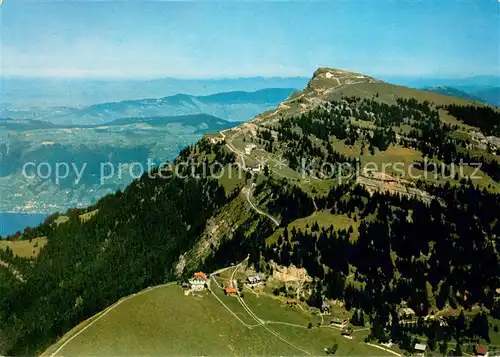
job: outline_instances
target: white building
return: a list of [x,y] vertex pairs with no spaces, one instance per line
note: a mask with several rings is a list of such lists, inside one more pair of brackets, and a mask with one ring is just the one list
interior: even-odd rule
[[251,167],[251,171],[255,173],[256,173],[260,172],[264,170],[265,165],[261,164],[258,164],[258,165]]
[[191,290],[196,291],[200,291],[205,289],[207,285],[208,278],[207,275],[202,272],[195,272],[193,278],[189,279],[189,283]]
[[259,275],[257,275],[253,276],[247,277],[247,284],[251,286],[254,286],[259,284],[263,281],[262,280]]
[[222,142],[224,140],[221,138],[215,137],[211,137],[210,139],[210,143],[213,144],[217,144]]
[[419,356],[423,356],[425,353],[426,349],[426,345],[424,344],[416,343],[414,347],[414,349],[417,355]]
[[246,155],[250,155],[252,151],[252,150],[256,148],[256,145],[254,144],[248,144],[247,146],[246,144],[245,150],[244,148],[245,152]]
[[206,285],[206,281],[202,279],[198,278],[192,278],[194,279],[190,279],[189,282],[191,290],[196,291],[200,291],[205,289]]

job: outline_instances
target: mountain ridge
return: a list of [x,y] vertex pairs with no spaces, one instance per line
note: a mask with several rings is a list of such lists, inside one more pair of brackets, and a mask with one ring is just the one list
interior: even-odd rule
[[[46,235],[48,243],[33,263],[24,265],[5,253],[3,259],[17,267],[27,277],[25,286],[4,276],[10,294],[0,295],[0,332],[2,351],[11,354],[39,353],[75,325],[118,300],[153,285],[189,278],[195,271],[214,271],[246,261],[250,269],[272,277],[277,267],[294,267],[304,270],[310,279],[281,282],[260,292],[291,308],[292,302],[317,315],[325,303],[351,319],[364,313],[370,333],[367,338],[373,342],[391,340],[406,352],[412,349],[412,341],[424,335],[412,327],[414,323],[403,324],[402,307],[410,309],[421,326],[439,336],[433,328],[459,327],[441,332],[463,344],[467,335],[485,342],[484,320],[500,316],[500,304],[494,293],[500,282],[500,262],[496,239],[500,226],[495,213],[500,209],[498,155],[472,146],[472,137],[485,128],[496,131],[489,121],[479,121],[485,112],[494,120],[498,114],[489,107],[459,99],[383,83],[368,76],[328,69],[314,75],[307,87],[253,120],[184,148],[171,165],[180,169],[183,176],[163,178],[158,167],[131,183],[125,190],[108,195],[87,209],[67,211],[64,224],[57,214],[40,226],[23,234],[24,239]],[[344,165],[402,162],[413,174],[421,171],[415,162],[425,166],[424,155],[448,169],[456,162],[488,161],[481,172],[486,177],[479,184],[453,175],[419,180],[398,176],[392,172],[343,172]],[[203,176],[204,165],[216,162],[226,170],[221,177]],[[459,311],[479,306],[474,321],[461,323]],[[433,323],[430,316],[442,316],[450,307],[454,311],[443,318],[446,324]],[[333,177],[322,171],[323,162],[334,164]],[[417,198],[419,191],[428,193],[428,201]],[[218,324],[209,326],[217,334]],[[230,175],[241,169],[243,175]],[[307,160],[305,168],[298,159]],[[274,327],[264,326],[271,334]]]
[[68,107],[42,108],[23,110],[4,109],[3,116],[18,119],[33,119],[50,122],[56,124],[75,124],[82,125],[103,124],[113,120],[128,117],[177,116],[205,113],[231,121],[241,121],[273,106],[289,96],[296,89],[290,88],[266,88],[252,92],[238,91],[217,93],[203,96],[198,96],[186,94],[179,94],[158,98],[147,98],[99,103],[79,108]]

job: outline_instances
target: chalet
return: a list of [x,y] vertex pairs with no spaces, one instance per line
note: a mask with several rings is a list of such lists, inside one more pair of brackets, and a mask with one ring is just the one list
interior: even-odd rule
[[417,343],[414,346],[414,350],[417,355],[419,356],[423,356],[425,354],[427,346],[425,344]]
[[200,291],[205,289],[207,285],[208,277],[206,274],[200,271],[201,272],[196,272],[193,274],[193,278],[189,279],[189,283],[191,290],[196,291]]
[[337,318],[333,318],[330,322],[330,324],[342,326],[343,327],[347,325],[348,321],[345,319]]
[[238,290],[235,288],[231,286],[230,287],[226,287],[224,290],[225,294],[229,296],[232,295],[238,295]]
[[262,281],[260,276],[256,275],[254,276],[247,277],[247,279],[246,281],[248,285],[254,286],[260,284]]
[[208,279],[208,276],[204,273],[200,271],[201,272],[196,272],[193,274],[193,278],[197,279],[201,279],[206,280]]
[[481,357],[487,357],[488,355],[488,350],[487,346],[482,344],[479,344],[475,346],[475,352],[476,356]]
[[290,300],[286,300],[285,303],[287,305],[297,305],[297,301],[294,299],[288,299]]

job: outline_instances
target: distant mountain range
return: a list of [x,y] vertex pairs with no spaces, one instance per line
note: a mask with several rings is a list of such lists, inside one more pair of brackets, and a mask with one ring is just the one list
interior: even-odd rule
[[[201,96],[178,94],[171,96],[100,103],[82,107],[37,107],[25,109],[6,107],[0,115],[1,154],[0,181],[0,197],[10,197],[2,202],[0,211],[47,212],[91,204],[104,195],[123,187],[131,181],[130,176],[112,180],[103,185],[98,182],[100,163],[111,160],[116,168],[122,163],[138,162],[144,164],[149,158],[158,163],[174,159],[180,149],[197,141],[203,134],[222,130],[251,119],[259,113],[275,107],[294,92],[294,88],[266,88],[252,92],[240,91],[225,92]],[[19,173],[24,162],[48,162],[53,166],[58,162],[75,162],[78,166],[87,163],[88,168],[78,185],[72,185],[69,179],[59,186],[52,181],[28,180]]]
[[459,78],[450,78],[428,77],[414,77],[392,76],[384,76],[383,79],[392,83],[415,88],[421,88],[437,86],[444,86],[457,88],[460,87],[495,87],[500,85],[500,76],[488,75],[484,75],[480,76],[475,76]]
[[442,86],[435,86],[433,87],[422,88],[423,90],[436,93],[453,97],[461,98],[478,102],[485,103],[487,102],[483,99],[479,97],[473,95],[461,90],[452,87]]
[[1,116],[14,119],[34,119],[60,125],[92,125],[108,123],[114,120],[128,118],[190,115],[203,113],[215,116],[230,121],[244,121],[252,118],[259,113],[274,107],[293,93],[295,89],[291,88],[269,88],[250,92],[240,91],[226,92],[203,96],[197,96],[185,94],[180,94],[159,98],[152,98],[95,104],[80,108],[70,107],[59,107],[19,109],[5,108]]
[[[125,187],[133,178],[125,168],[124,173],[100,183],[101,164],[107,162],[117,171],[121,166],[136,163],[146,167],[149,159],[156,163],[160,163],[174,159],[182,148],[199,140],[203,134],[215,132],[229,128],[239,123],[231,122],[206,114],[194,114],[181,116],[126,118],[118,119],[103,125],[60,125],[29,119],[0,119],[0,155],[0,195],[3,199],[0,203],[0,212],[52,212],[73,207],[81,207],[95,202],[104,195]],[[37,177],[30,179],[22,174],[22,167],[27,162],[48,164],[52,169],[59,163],[69,163],[83,169],[81,178],[76,184],[74,172],[58,183],[53,175],[46,180]]]
[[427,87],[421,88],[424,90],[444,95],[466,99],[482,103],[496,106],[500,106],[500,86],[486,87],[476,87],[472,86],[466,87],[467,86],[462,87],[436,86],[431,87]]
[[500,85],[495,87],[487,88],[480,89],[475,92],[474,91],[475,95],[483,99],[486,103],[497,106],[500,106]]
[[485,76],[477,76],[461,78],[429,78],[399,77],[390,77],[384,78],[392,83],[433,92],[445,95],[467,99],[496,106],[500,106],[500,76]]
[[166,78],[145,80],[141,79],[129,80],[117,79],[113,80],[107,79],[97,80],[93,79],[31,78],[13,78],[5,77],[0,83],[0,91],[3,95],[2,99],[4,106],[21,107],[45,107],[63,106],[78,107],[104,102],[114,102],[126,99],[159,98],[174,95],[178,93],[188,93],[194,96],[205,96],[216,93],[235,91],[243,91],[250,92],[268,88],[302,88],[308,83],[308,78],[302,77],[257,77],[221,79],[186,79]]

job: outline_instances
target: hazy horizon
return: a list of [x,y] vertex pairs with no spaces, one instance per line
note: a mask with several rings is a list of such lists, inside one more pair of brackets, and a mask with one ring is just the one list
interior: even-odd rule
[[[42,80],[65,81],[97,81],[110,82],[139,81],[143,82],[168,80],[185,81],[213,81],[236,80],[263,79],[267,80],[272,79],[305,79],[309,80],[317,68],[311,70],[310,75],[292,76],[269,75],[237,76],[192,77],[172,76],[146,77],[109,77],[103,76],[99,77],[89,76],[83,76],[69,77],[65,76],[59,77],[55,76],[33,75],[29,76],[23,75],[4,75],[3,78],[10,80]],[[380,75],[374,74],[367,72],[359,72],[382,80],[399,79],[411,80],[420,79],[455,80],[481,78],[500,78],[500,73],[469,75],[465,75],[445,76],[437,74],[433,75]],[[330,68],[343,70],[349,72],[356,72],[348,69],[329,66],[320,66]]]
[[7,77],[47,78],[132,79],[166,78],[197,79],[256,77],[309,77],[315,69],[322,66],[338,68],[379,77],[398,76],[445,78],[500,74],[499,2],[492,1],[430,2],[312,2],[159,2],[144,1],[72,2],[20,1],[6,0],[0,8],[0,25],[2,29],[2,76]]

